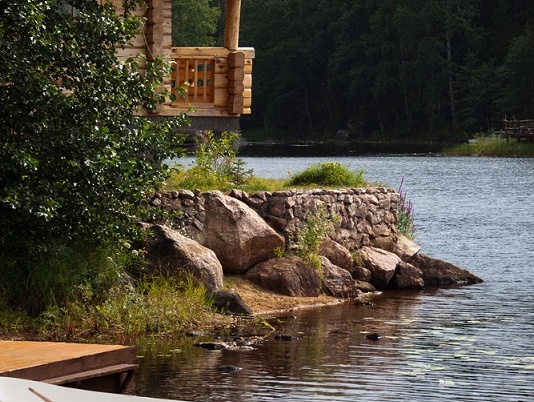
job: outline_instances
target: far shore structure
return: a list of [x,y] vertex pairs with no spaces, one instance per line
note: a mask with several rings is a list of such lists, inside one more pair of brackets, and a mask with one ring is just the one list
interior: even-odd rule
[[[145,18],[146,22],[139,35],[134,38],[131,46],[116,51],[119,60],[134,57],[139,53],[144,53],[149,62],[160,56],[172,64],[172,73],[165,82],[166,89],[177,96],[173,102],[169,99],[155,110],[141,110],[142,115],[154,117],[178,116],[185,112],[191,118],[192,129],[239,130],[239,117],[243,114],[251,114],[252,96],[252,66],[256,51],[249,47],[239,47],[239,37],[241,0],[226,0],[226,13],[224,43],[224,47],[172,47],[172,0],[146,0],[146,6],[137,8],[138,15]],[[120,13],[122,6],[122,0],[99,0],[112,2]],[[185,91],[185,96],[179,96],[180,87]]]

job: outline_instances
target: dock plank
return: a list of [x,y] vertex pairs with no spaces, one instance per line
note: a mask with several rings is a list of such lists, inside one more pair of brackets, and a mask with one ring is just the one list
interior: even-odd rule
[[[136,356],[134,347],[115,345],[84,344],[53,342],[5,341],[0,341],[0,376],[17,378],[54,383],[65,383],[65,379],[71,378],[73,382],[90,384],[91,389],[98,386],[99,381],[105,389],[116,389],[119,393],[128,385],[136,366],[135,362]],[[125,370],[117,370],[118,366]]]

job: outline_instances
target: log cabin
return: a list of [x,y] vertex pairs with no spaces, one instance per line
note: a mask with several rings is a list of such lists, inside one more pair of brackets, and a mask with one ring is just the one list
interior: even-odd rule
[[[252,65],[255,54],[254,48],[239,47],[239,36],[241,0],[226,0],[224,47],[172,47],[172,0],[146,0],[146,6],[137,10],[140,16],[144,17],[146,22],[139,35],[132,41],[132,45],[125,49],[118,49],[117,59],[133,57],[140,53],[144,53],[149,61],[160,55],[172,64],[172,74],[165,82],[166,88],[177,97],[174,101],[168,100],[155,111],[142,110],[141,114],[149,116],[176,116],[185,112],[190,116],[192,129],[239,130],[239,119],[241,114],[251,114],[252,92]],[[112,1],[119,12],[122,6],[122,0],[99,0]],[[179,96],[179,87],[185,88],[185,96]]]

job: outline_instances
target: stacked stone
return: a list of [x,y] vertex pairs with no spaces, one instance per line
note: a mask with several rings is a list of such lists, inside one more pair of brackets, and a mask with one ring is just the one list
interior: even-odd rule
[[[239,200],[253,209],[273,228],[288,237],[304,226],[306,219],[323,205],[327,213],[325,218],[338,222],[332,238],[350,250],[371,244],[374,238],[395,237],[397,222],[397,210],[399,202],[399,195],[394,189],[382,187],[371,187],[369,188],[350,188],[330,190],[323,189],[278,191],[274,192],[261,191],[251,195],[241,190],[233,190],[229,195]],[[189,237],[196,238],[203,232],[205,213],[204,205],[206,198],[210,197],[211,192],[202,193],[198,191],[181,190],[177,191],[158,193],[152,200],[150,204],[174,211],[178,210],[183,213],[178,220]]]
[[352,188],[329,190],[322,189],[308,190],[296,190],[272,192],[260,192],[250,195],[243,191],[234,190],[230,195],[242,201],[255,210],[275,229],[289,236],[303,226],[309,216],[322,206],[326,207],[327,217],[335,221],[339,220],[333,238],[339,243],[350,249],[358,248],[370,244],[372,239],[382,237],[393,237],[396,232],[399,197],[398,193],[393,189],[381,187]]

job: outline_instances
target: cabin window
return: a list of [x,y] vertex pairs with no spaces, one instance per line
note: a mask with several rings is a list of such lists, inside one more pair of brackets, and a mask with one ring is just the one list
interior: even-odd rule
[[[214,74],[215,66],[214,59],[203,59],[181,58],[176,60],[175,70],[173,72],[173,90],[177,97],[177,102],[189,104],[198,106],[209,105],[213,106],[214,100]],[[180,96],[179,87],[184,88],[185,95]]]

